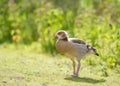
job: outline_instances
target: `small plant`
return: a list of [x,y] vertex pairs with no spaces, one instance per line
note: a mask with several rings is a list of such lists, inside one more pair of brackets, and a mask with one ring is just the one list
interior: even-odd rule
[[101,72],[102,70],[102,75],[106,77],[109,76],[107,68],[107,66],[103,65],[105,66],[102,66]]

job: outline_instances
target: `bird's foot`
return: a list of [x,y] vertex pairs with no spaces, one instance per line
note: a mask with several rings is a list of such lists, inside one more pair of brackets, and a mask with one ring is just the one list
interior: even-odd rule
[[70,75],[73,77],[78,77],[78,74],[72,74],[74,75]]

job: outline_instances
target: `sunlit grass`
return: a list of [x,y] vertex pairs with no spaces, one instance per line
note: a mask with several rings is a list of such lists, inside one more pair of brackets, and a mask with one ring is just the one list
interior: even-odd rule
[[[82,65],[80,73],[80,77],[76,78],[71,77],[70,75],[72,72],[72,65],[71,61],[63,56],[59,55],[51,56],[53,55],[43,54],[38,52],[32,51],[24,46],[18,47],[18,49],[10,45],[7,45],[5,49],[3,46],[0,46],[0,86],[69,86],[81,86],[79,85],[86,86],[119,86],[120,84],[120,75],[115,70],[107,69],[108,77],[104,76],[104,70],[103,66],[99,64],[102,60],[101,61],[100,57],[93,58],[92,54],[90,57],[89,57],[82,60]],[[91,63],[89,59],[90,58],[91,58],[92,56]]]

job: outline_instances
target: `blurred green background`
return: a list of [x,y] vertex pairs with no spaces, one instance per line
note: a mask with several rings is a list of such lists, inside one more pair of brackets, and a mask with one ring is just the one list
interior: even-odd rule
[[[55,42],[53,39],[55,33],[59,30],[65,30],[69,32],[71,38],[72,37],[77,37],[81,39],[86,40],[86,42],[94,46],[98,49],[98,51],[100,54],[101,62],[105,62],[105,65],[110,68],[114,68],[120,65],[120,0],[0,0],[0,43],[1,45],[6,44],[14,44],[14,46],[19,45],[25,45],[35,47],[41,51],[46,53],[55,54],[56,52],[54,45],[55,47]],[[120,69],[117,70],[120,71]]]

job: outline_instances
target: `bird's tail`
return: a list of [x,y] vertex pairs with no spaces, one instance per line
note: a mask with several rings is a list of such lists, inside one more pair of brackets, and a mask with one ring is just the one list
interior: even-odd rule
[[88,50],[92,50],[93,51],[95,55],[99,56],[99,55],[96,49],[93,47],[89,45],[87,45]]

